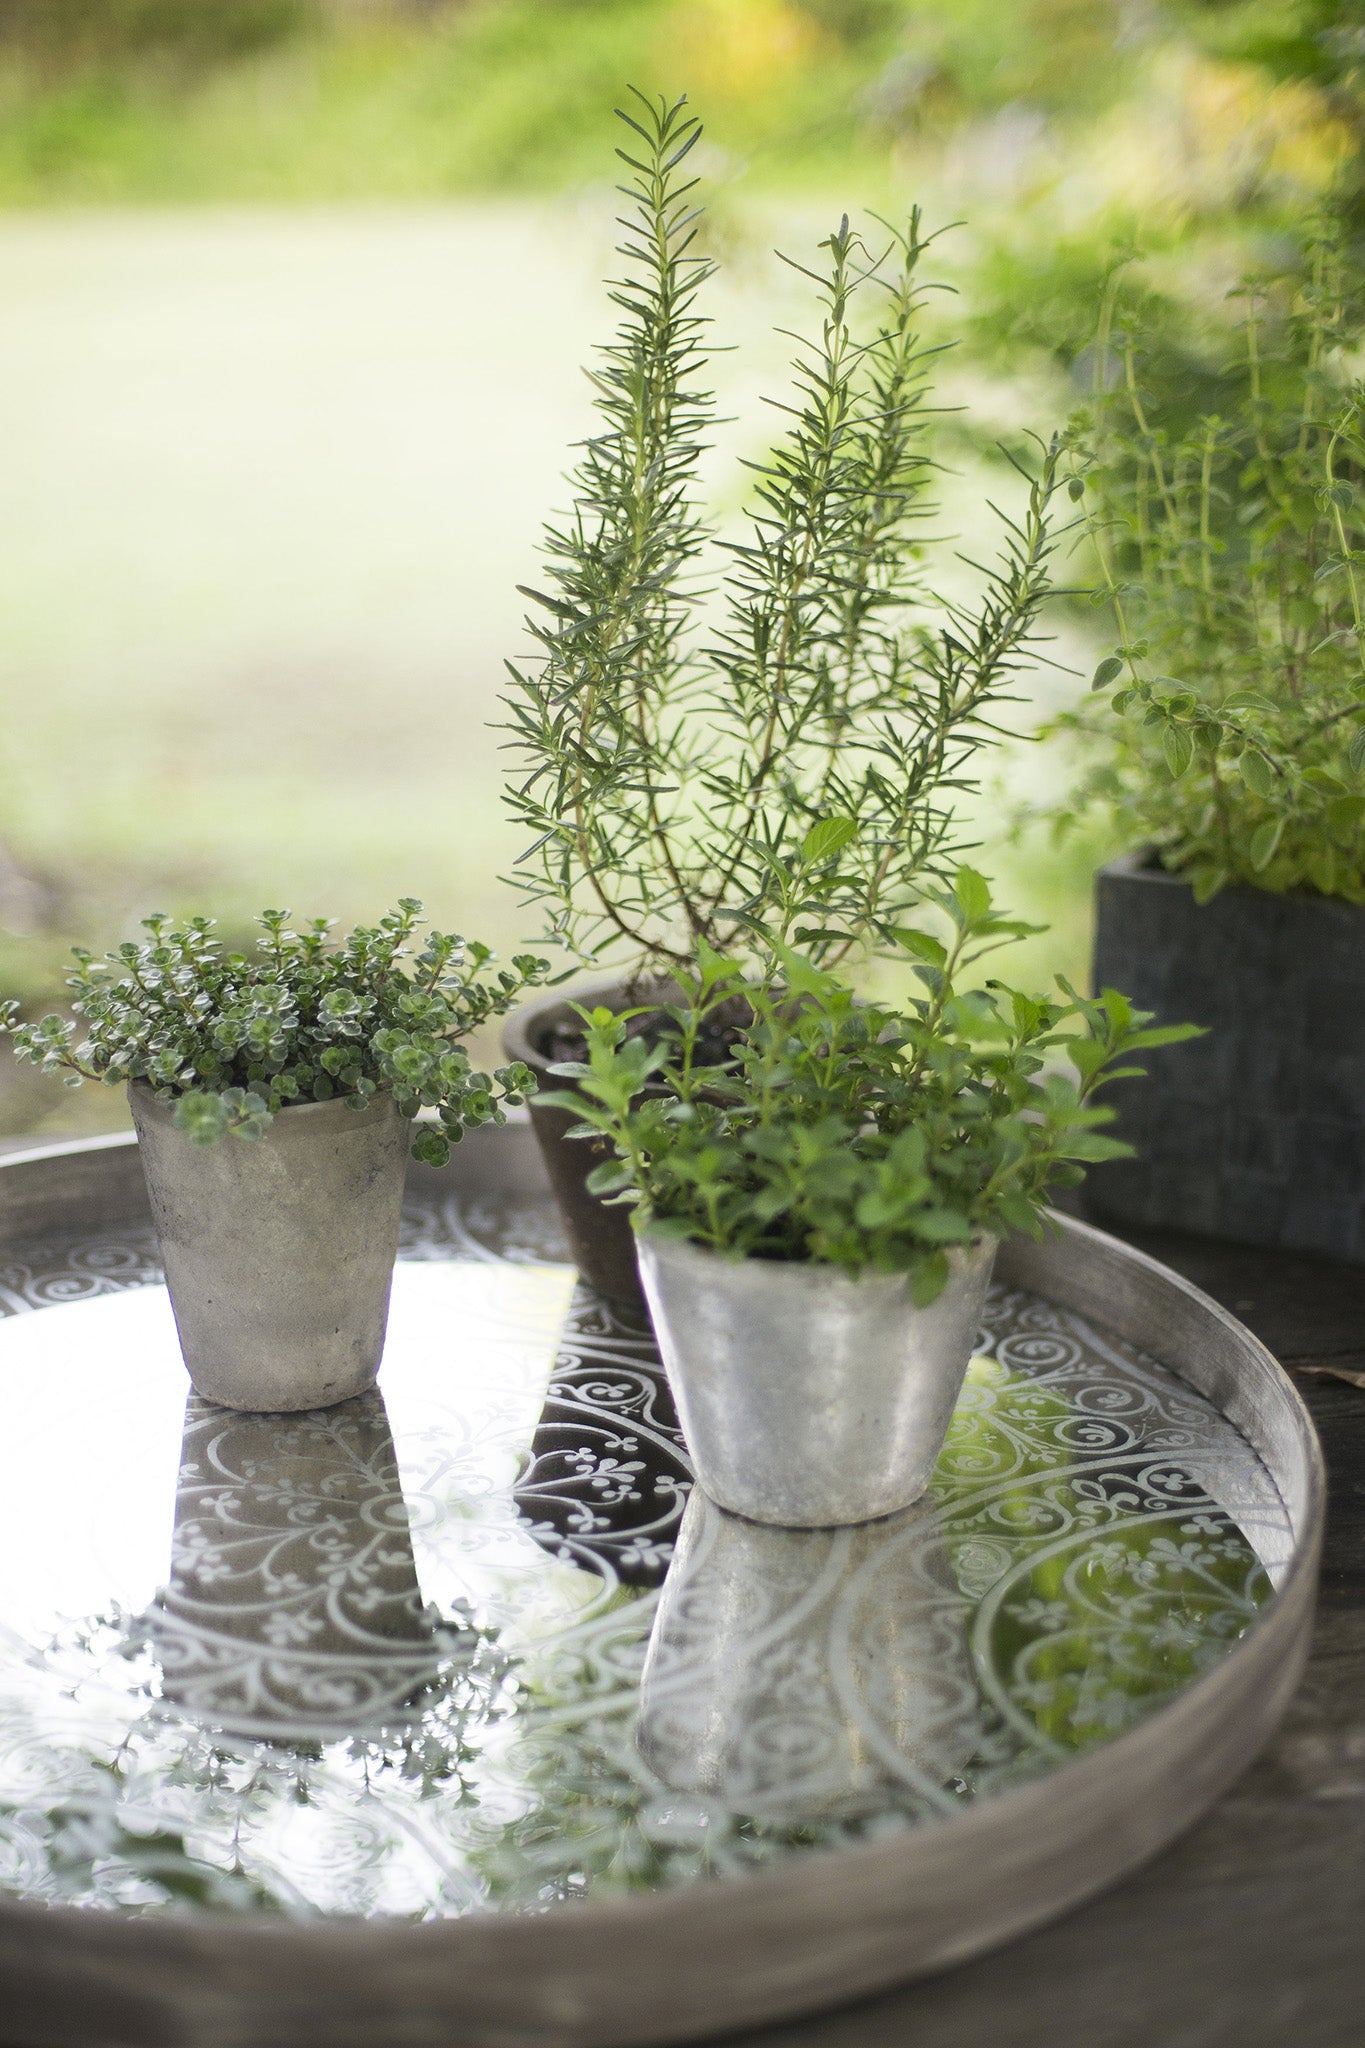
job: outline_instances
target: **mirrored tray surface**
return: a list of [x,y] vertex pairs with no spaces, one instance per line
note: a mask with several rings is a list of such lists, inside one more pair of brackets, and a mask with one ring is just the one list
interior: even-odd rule
[[784,1533],[727,1516],[690,1489],[687,1461],[648,1332],[574,1284],[547,1199],[429,1178],[407,1214],[379,1392],[298,1418],[239,1416],[190,1397],[146,1222],[53,1230],[0,1252],[0,1895],[145,1918],[201,1909],[249,1920],[354,1915],[420,1922],[690,1887],[920,1830],[1046,1778],[1154,1716],[1227,1658],[1274,1595],[1296,1549],[1291,1516],[1265,1463],[1220,1408],[1134,1343],[1009,1281],[995,1288],[930,1499],[902,1515],[854,1530]]

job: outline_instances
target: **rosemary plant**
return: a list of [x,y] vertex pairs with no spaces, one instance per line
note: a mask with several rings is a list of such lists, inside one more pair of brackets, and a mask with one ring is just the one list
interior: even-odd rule
[[333,945],[325,918],[291,930],[288,911],[264,910],[255,957],[221,950],[210,918],[195,917],[180,925],[158,914],[142,921],[149,938],[125,943],[102,960],[80,947],[68,983],[77,1022],[57,1014],[20,1025],[12,1002],[0,1010],[0,1032],[13,1031],[16,1055],[75,1085],[143,1080],[175,1108],[175,1121],[196,1143],[211,1144],[227,1133],[253,1140],[289,1105],[339,1098],[359,1112],[379,1090],[390,1090],[404,1116],[434,1109],[437,1118],[418,1127],[413,1154],[439,1166],[467,1127],[504,1120],[502,1104],[519,1102],[535,1081],[520,1063],[486,1074],[474,1070],[459,1042],[484,1020],[507,1010],[526,986],[542,978],[548,963],[525,954],[487,981],[477,978],[493,958],[487,946],[432,931],[416,950],[421,903],[403,898],[395,910]]
[[[903,928],[897,940],[926,989],[900,1012],[857,1002],[837,977],[786,946],[774,956],[782,985],[699,942],[698,964],[664,1030],[648,1038],[630,1033],[630,1014],[583,1010],[589,1057],[557,1067],[573,1087],[539,1099],[579,1113],[578,1138],[606,1137],[618,1157],[594,1169],[587,1185],[609,1199],[630,1204],[635,1227],[667,1232],[726,1254],[909,1273],[917,1302],[934,1300],[949,1276],[948,1247],[1016,1229],[1040,1236],[1048,1191],[1081,1180],[1086,1163],[1130,1154],[1132,1148],[1102,1131],[1113,1112],[1092,1100],[1102,1082],[1143,1071],[1125,1063],[1131,1054],[1194,1035],[1193,1025],[1158,1027],[1111,989],[1089,1002],[1062,983],[1064,1002],[1002,988],[963,989],[960,981],[985,954],[1025,929],[995,911],[985,879],[963,867],[950,887],[933,891],[947,936]],[[708,1020],[739,1005],[750,1020],[723,1066],[699,1056]],[[1064,1050],[1075,1077],[1054,1065]]]
[[1186,873],[1202,902],[1233,881],[1276,892],[1300,889],[1365,902],[1365,439],[1355,366],[1365,334],[1361,296],[1339,232],[1330,225],[1315,232],[1293,277],[1245,282],[1240,291],[1240,354],[1223,375],[1223,407],[1178,430],[1143,389],[1143,351],[1151,317],[1121,268],[1110,277],[1094,352],[1096,387],[1093,409],[1075,423],[1073,492],[1087,492],[1089,529],[1118,643],[1096,670],[1093,702],[1058,721],[1084,744],[1086,771],[1060,822],[1098,808],[1128,843],[1153,847],[1166,867]]
[[[607,954],[660,970],[685,970],[697,947],[796,942],[825,964],[896,944],[894,931],[925,877],[947,872],[955,847],[954,804],[1035,637],[1053,547],[1048,514],[1059,480],[1060,446],[1043,447],[1020,520],[1005,519],[1002,551],[972,609],[933,594],[926,580],[923,523],[932,516],[929,371],[937,348],[923,337],[921,263],[929,243],[917,210],[902,230],[876,223],[876,246],[842,222],[822,246],[823,268],[806,271],[819,306],[816,336],[800,343],[782,438],[757,473],[745,537],[719,543],[702,518],[697,469],[713,413],[701,295],[714,266],[697,251],[698,215],[686,159],[702,132],[683,104],[640,100],[627,123],[623,273],[611,292],[622,318],[592,377],[601,424],[574,473],[572,515],[547,531],[548,590],[530,590],[539,662],[510,669],[511,808],[530,838],[517,873],[554,937],[584,960]],[[719,575],[719,607],[701,605]]]

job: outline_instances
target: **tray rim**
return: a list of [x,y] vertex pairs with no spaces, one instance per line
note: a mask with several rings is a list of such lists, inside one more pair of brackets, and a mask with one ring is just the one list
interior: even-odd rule
[[[1312,1625],[1325,1503],[1322,1451],[1303,1400],[1266,1347],[1231,1314],[1181,1276],[1092,1226],[1057,1215],[1057,1235],[1041,1245],[1014,1239],[1002,1249],[999,1274],[1146,1348],[1236,1423],[1266,1461],[1291,1518],[1295,1547],[1276,1594],[1230,1651],[1165,1707],[1042,1779],[992,1795],[968,1810],[877,1842],[808,1853],[738,1879],[582,1904],[536,1916],[483,1914],[423,1923],[354,1919],[249,1922],[196,1909],[142,1919],[26,1900],[0,1900],[0,1999],[12,2048],[129,2048],[149,2037],[226,2048],[430,2048],[456,2037],[464,2048],[607,2048],[691,2040],[827,2008],[956,1963],[1044,1923],[1125,1876],[1193,1823],[1268,1741],[1298,1682]],[[0,1248],[53,1229],[147,1219],[135,1138],[121,1133],[40,1144],[0,1157]],[[525,1118],[468,1135],[444,1169],[411,1168],[411,1188],[549,1194]],[[1156,1316],[1161,1331],[1134,1331],[1133,1320]]]

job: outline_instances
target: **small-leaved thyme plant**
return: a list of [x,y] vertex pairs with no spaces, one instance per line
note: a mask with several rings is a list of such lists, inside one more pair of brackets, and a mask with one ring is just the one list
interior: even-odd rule
[[[573,1087],[539,1099],[579,1112],[578,1137],[605,1136],[618,1156],[594,1169],[587,1185],[610,1200],[631,1204],[634,1226],[681,1237],[729,1256],[831,1263],[850,1271],[908,1272],[916,1302],[931,1302],[949,1278],[949,1248],[1014,1229],[1041,1236],[1048,1191],[1080,1181],[1086,1163],[1128,1155],[1132,1148],[1102,1131],[1112,1112],[1092,1099],[1101,1082],[1138,1073],[1127,1056],[1193,1035],[1193,1025],[1158,1027],[1111,989],[1092,1002],[1061,983],[1066,1001],[959,983],[985,953],[1028,929],[998,914],[982,876],[963,867],[950,887],[932,892],[946,925],[946,942],[923,930],[902,929],[899,942],[926,989],[900,1011],[857,1002],[837,977],[790,948],[777,949],[770,973],[756,975],[700,942],[696,972],[653,1040],[629,1033],[630,1016],[583,1008],[588,1058],[556,1067]],[[750,1020],[720,1067],[699,1056],[708,1018],[741,1006]],[[1074,1074],[1045,1067],[1064,1051]],[[666,1094],[644,1094],[647,1082],[664,1083]]]
[[1187,874],[1201,902],[1234,881],[1277,893],[1299,888],[1365,902],[1365,443],[1358,361],[1365,330],[1361,292],[1339,230],[1330,222],[1316,229],[1292,278],[1246,281],[1240,289],[1240,358],[1223,374],[1224,408],[1176,432],[1143,387],[1144,303],[1119,267],[1108,281],[1096,343],[1094,408],[1075,423],[1073,492],[1085,494],[1101,584],[1095,595],[1110,606],[1119,644],[1098,666],[1091,703],[1054,723],[1080,737],[1086,766],[1077,790],[1055,815],[1063,826],[1089,810],[1104,813],[1127,844],[1153,848],[1167,868]]
[[56,1014],[22,1025],[11,1002],[0,1016],[0,1029],[14,1032],[16,1055],[76,1084],[144,1081],[175,1108],[175,1123],[197,1143],[211,1144],[227,1133],[253,1140],[288,1106],[340,1098],[358,1112],[385,1089],[406,1117],[431,1108],[437,1118],[417,1128],[414,1156],[440,1166],[466,1128],[504,1120],[502,1104],[519,1102],[535,1081],[519,1062],[488,1075],[474,1070],[459,1042],[487,1018],[506,1011],[525,987],[543,978],[548,963],[525,954],[487,980],[477,978],[494,957],[485,945],[435,931],[418,941],[422,904],[407,897],[373,927],[359,927],[337,943],[329,942],[331,920],[319,919],[292,930],[288,911],[264,910],[255,956],[223,951],[208,917],[177,923],[159,914],[143,920],[148,939],[126,942],[104,958],[74,947],[77,968],[68,978],[76,1021]]
[[[930,516],[929,369],[938,348],[922,336],[924,234],[918,210],[903,230],[875,223],[875,246],[843,222],[823,245],[824,269],[807,272],[821,308],[817,337],[801,344],[782,438],[757,473],[746,538],[716,543],[701,513],[697,469],[712,417],[706,325],[697,303],[714,267],[694,249],[699,219],[685,162],[701,131],[682,103],[640,99],[628,125],[624,273],[612,289],[622,322],[592,375],[600,424],[574,473],[572,514],[547,532],[548,590],[524,592],[539,606],[537,664],[510,668],[511,808],[530,838],[516,875],[555,939],[578,954],[685,971],[699,943],[742,951],[751,938],[801,944],[826,964],[887,946],[925,874],[946,874],[956,840],[953,806],[1035,639],[1053,545],[1048,510],[1058,483],[1059,445],[1043,447],[1019,523],[1004,518],[1002,552],[971,608],[931,592],[919,532]],[[709,563],[725,571],[718,613],[702,612]]]

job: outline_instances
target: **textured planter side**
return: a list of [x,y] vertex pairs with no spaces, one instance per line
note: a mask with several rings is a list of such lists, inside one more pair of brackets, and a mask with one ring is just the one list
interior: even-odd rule
[[133,1083],[128,1093],[184,1359],[196,1391],[210,1402],[246,1411],[285,1412],[329,1406],[363,1392],[374,1383],[383,1349],[411,1126],[386,1094],[360,1113],[337,1101],[288,1107],[255,1142],[230,1137],[199,1147],[173,1125],[173,1111],[144,1083]]
[[[575,1263],[585,1283],[610,1299],[637,1307],[644,1306],[637,1265],[635,1236],[626,1207],[608,1206],[587,1190],[586,1179],[595,1166],[616,1156],[605,1140],[570,1140],[566,1135],[578,1120],[571,1111],[538,1104],[534,1095],[529,1102],[530,1117]],[[568,995],[546,997],[514,1011],[503,1026],[502,1043],[506,1059],[523,1061],[534,1073],[541,1091],[570,1085],[551,1071],[551,1059],[544,1048],[556,1027],[577,1022],[574,1004],[601,1004],[615,1011],[633,1007],[653,994],[664,1000],[666,989],[653,984],[627,984],[618,979],[589,985]]]
[[932,1305],[915,1307],[906,1276],[868,1273],[855,1277],[830,1266],[750,1259],[732,1260],[698,1246],[645,1231],[638,1240],[640,1273],[698,1482],[717,1504],[757,1522],[802,1528],[839,1526],[874,1519],[911,1505],[927,1488],[972,1354],[997,1245],[993,1237],[951,1252],[949,1282]]
[[1317,1251],[1365,1262],[1365,907],[1320,898],[1231,889],[1199,907],[1187,882],[1133,859],[1113,863],[1098,875],[1093,985],[1116,987],[1163,1022],[1193,1021],[1208,1027],[1209,1037],[1140,1056],[1149,1078],[1117,1084],[1105,1094],[1119,1114],[1113,1131],[1137,1147],[1139,1157],[1094,1168],[1086,1186],[1096,1212],[1128,1224],[1175,1227],[1256,1244]]

